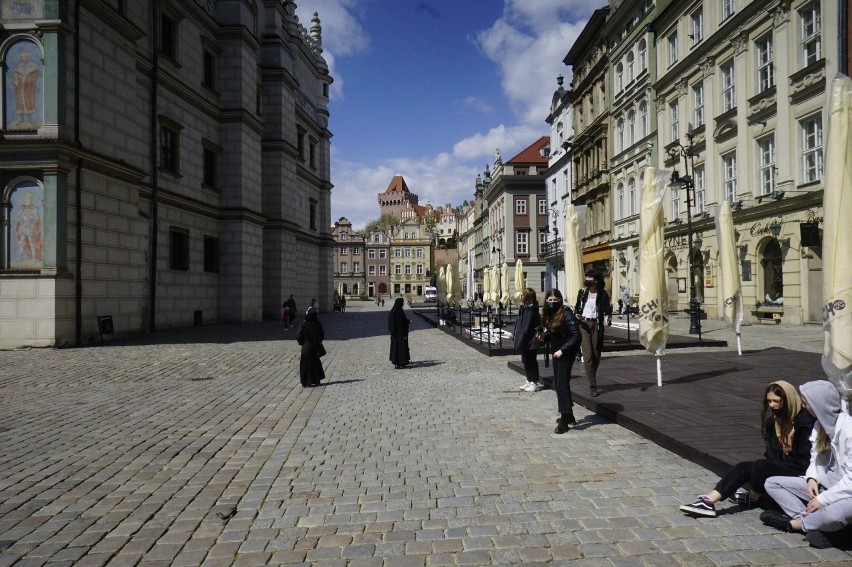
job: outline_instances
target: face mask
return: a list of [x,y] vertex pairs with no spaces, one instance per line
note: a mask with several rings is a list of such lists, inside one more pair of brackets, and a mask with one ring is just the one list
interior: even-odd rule
[[552,313],[553,312],[557,311],[562,304],[561,302],[546,302],[545,305],[545,310]]
[[585,287],[590,287],[595,284],[594,280],[585,280],[584,283]]

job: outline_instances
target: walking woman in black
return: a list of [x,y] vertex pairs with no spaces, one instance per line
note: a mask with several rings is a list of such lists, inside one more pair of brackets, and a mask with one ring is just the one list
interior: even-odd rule
[[539,383],[539,371],[537,359],[538,340],[535,338],[536,328],[540,326],[541,319],[535,291],[531,288],[526,288],[522,295],[522,305],[519,309],[518,317],[514,332],[514,348],[521,351],[521,359],[524,367],[526,378],[525,383],[518,389],[529,392],[538,392],[543,388]]
[[553,289],[546,294],[542,319],[542,325],[537,335],[537,339],[541,342],[548,342],[553,356],[553,365],[554,379],[560,417],[554,433],[562,434],[568,431],[570,425],[576,424],[576,420],[573,414],[573,402],[570,386],[571,373],[573,362],[580,347],[581,338],[578,326],[578,322],[571,308],[564,304],[563,297],[559,290]]
[[389,313],[388,322],[388,328],[391,338],[390,355],[389,359],[394,364],[396,369],[401,369],[410,363],[410,357],[408,341],[408,337],[410,321],[406,316],[403,309],[404,302],[403,298],[397,298],[392,308]]
[[321,380],[325,378],[324,372],[320,358],[326,352],[322,343],[324,336],[324,331],[314,308],[309,308],[297,334],[297,342],[301,345],[300,372],[300,379],[302,387],[313,387],[318,386]]

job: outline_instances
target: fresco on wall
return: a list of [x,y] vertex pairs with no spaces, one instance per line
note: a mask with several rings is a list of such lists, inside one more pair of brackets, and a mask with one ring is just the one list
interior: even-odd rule
[[24,40],[12,44],[5,54],[5,73],[4,82],[5,98],[4,103],[5,111],[4,124],[6,130],[18,130],[33,131],[38,129],[43,120],[43,113],[42,86],[44,66],[40,56],[40,50],[36,44],[30,41]]
[[28,181],[17,185],[10,195],[9,238],[9,268],[14,269],[40,269],[43,265],[43,228],[44,208],[43,200],[44,194],[43,189],[35,182]]

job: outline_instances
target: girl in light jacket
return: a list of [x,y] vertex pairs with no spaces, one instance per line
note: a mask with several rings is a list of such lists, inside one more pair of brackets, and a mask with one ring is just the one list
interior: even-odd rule
[[760,515],[763,523],[781,530],[791,532],[805,532],[807,541],[813,546],[821,548],[832,547],[832,542],[825,533],[836,532],[846,527],[852,517],[852,416],[842,410],[840,396],[835,385],[825,380],[804,383],[800,388],[804,408],[812,414],[818,422],[814,429],[810,464],[804,477],[770,477],[765,485],[768,494],[780,505],[784,512],[767,511]]

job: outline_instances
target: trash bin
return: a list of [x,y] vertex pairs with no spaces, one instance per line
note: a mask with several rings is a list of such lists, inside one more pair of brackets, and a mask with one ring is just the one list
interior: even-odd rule
[[203,324],[203,313],[201,310],[197,310],[195,311],[194,312],[194,326],[202,326]]

